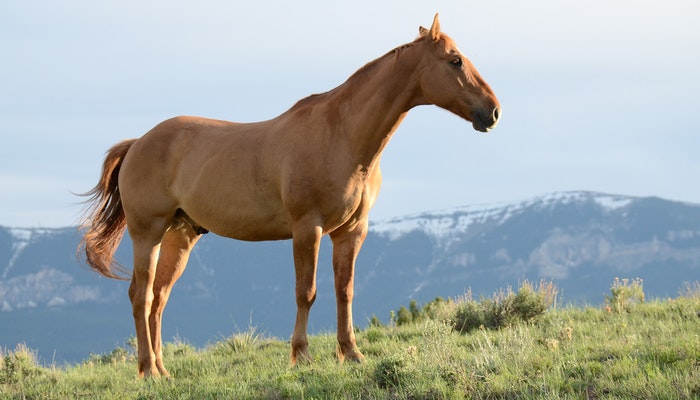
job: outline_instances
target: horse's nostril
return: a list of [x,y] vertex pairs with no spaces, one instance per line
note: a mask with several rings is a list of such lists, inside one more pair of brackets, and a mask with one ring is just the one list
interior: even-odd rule
[[496,107],[493,111],[492,115],[493,117],[494,122],[498,121],[500,118],[501,112],[500,107]]

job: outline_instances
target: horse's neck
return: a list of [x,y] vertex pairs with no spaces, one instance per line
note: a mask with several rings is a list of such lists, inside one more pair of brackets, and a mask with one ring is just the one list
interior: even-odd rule
[[407,113],[415,104],[415,98],[418,86],[415,75],[417,60],[413,54],[388,54],[378,60],[360,76],[354,76],[335,90],[327,105],[327,112],[339,115],[336,130],[347,136],[352,147],[351,151],[359,165],[370,168],[377,163],[385,146]]

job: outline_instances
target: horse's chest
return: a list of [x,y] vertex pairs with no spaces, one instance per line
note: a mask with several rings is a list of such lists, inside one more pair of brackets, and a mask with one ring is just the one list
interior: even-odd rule
[[332,226],[342,224],[356,214],[357,210],[362,208],[363,200],[366,196],[367,186],[363,179],[336,179],[320,178],[307,175],[297,175],[289,179],[285,202],[291,216],[301,217],[310,213],[314,213],[324,218],[324,225]]

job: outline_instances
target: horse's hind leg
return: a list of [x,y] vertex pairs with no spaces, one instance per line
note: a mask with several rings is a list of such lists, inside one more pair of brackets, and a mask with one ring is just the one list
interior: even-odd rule
[[188,223],[172,228],[166,233],[162,242],[153,287],[154,296],[149,321],[150,332],[156,366],[162,376],[170,376],[163,364],[162,345],[162,337],[161,333],[163,312],[174,284],[184,271],[191,251],[200,237]]
[[151,313],[154,296],[153,287],[156,275],[157,263],[163,236],[171,221],[164,219],[155,219],[143,224],[128,223],[129,231],[133,243],[134,259],[134,266],[131,283],[129,290],[129,296],[131,301],[135,325],[138,349],[138,360],[139,376],[160,376],[159,371],[156,366],[156,358],[153,349],[153,340],[149,326],[149,317]]

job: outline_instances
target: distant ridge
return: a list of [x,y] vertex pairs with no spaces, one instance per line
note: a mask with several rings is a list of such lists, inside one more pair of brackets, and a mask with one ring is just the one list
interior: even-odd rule
[[600,205],[603,209],[611,211],[628,205],[640,197],[617,195],[586,191],[564,191],[551,193],[519,201],[478,204],[412,214],[379,221],[370,222],[370,229],[375,232],[395,237],[413,230],[421,230],[438,236],[446,230],[466,231],[472,223],[483,223],[488,220],[498,220],[501,224],[511,217],[531,207],[548,207],[575,202],[588,202],[592,201]]

